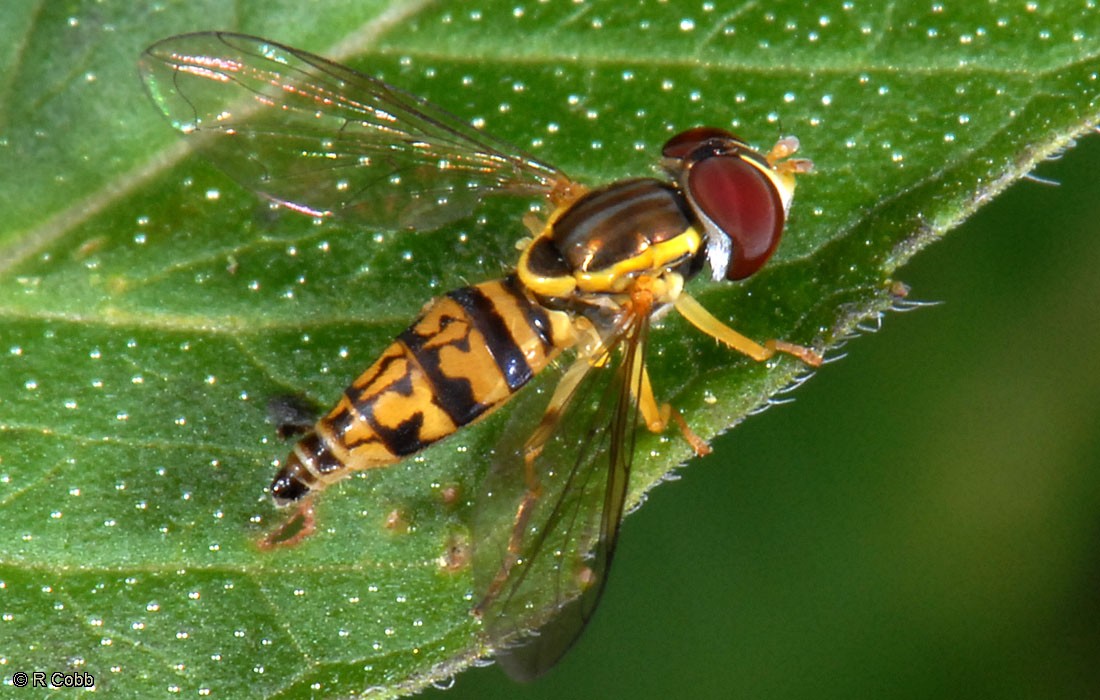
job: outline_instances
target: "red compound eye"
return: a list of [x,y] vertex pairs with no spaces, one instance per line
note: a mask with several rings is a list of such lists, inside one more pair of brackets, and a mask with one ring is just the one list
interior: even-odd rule
[[742,144],[741,140],[729,132],[715,127],[696,127],[680,133],[668,140],[662,150],[662,155],[667,158],[680,159],[686,158],[707,142],[712,141],[717,145],[727,145]]
[[715,230],[708,231],[709,235],[726,235],[732,240],[732,254],[725,276],[730,280],[743,279],[755,273],[769,258],[778,244],[784,223],[785,215],[782,201],[775,185],[755,166],[735,155],[704,158],[693,164],[688,174],[686,185],[690,196],[700,214],[708,220]]

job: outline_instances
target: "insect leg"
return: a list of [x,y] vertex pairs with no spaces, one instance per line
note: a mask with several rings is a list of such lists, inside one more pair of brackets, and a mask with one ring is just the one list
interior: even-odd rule
[[492,603],[507,580],[513,567],[519,560],[519,556],[522,550],[523,538],[533,508],[541,495],[541,485],[534,467],[534,462],[537,454],[527,453],[524,458],[524,473],[526,484],[526,490],[514,517],[512,531],[509,537],[506,551],[499,570],[487,588],[482,599],[472,610],[472,614],[480,618],[488,605]]
[[[634,399],[637,403],[639,411],[649,430],[654,433],[663,432],[670,419],[674,421],[685,439],[699,457],[709,454],[711,450],[704,440],[692,431],[680,413],[668,403],[658,404],[655,398],[645,362],[646,343],[643,336],[640,341],[632,344],[629,351],[634,355],[629,363],[632,373],[629,384]],[[648,318],[652,308],[654,287],[660,281],[646,276],[637,279],[631,291],[631,303],[644,318]],[[683,299],[682,288],[682,279],[672,275],[679,297]]]
[[500,568],[488,586],[482,599],[471,612],[479,617],[494,600],[507,580],[522,551],[524,535],[533,510],[541,495],[542,489],[535,463],[555,429],[578,385],[593,366],[592,359],[583,355],[573,363],[558,382],[540,422],[523,446],[525,492],[514,516],[512,528]]
[[277,547],[292,547],[311,536],[316,529],[316,521],[311,494],[300,501],[294,513],[281,525],[258,542],[258,547],[262,550],[270,550]]
[[692,430],[680,412],[669,403],[657,404],[647,371],[643,366],[641,379],[640,394],[637,398],[639,405],[639,410],[650,432],[659,433],[665,430],[670,420],[674,423],[698,457],[704,456],[711,453],[711,449],[707,443]]
[[799,359],[807,365],[817,367],[821,365],[823,358],[819,353],[811,349],[781,340],[772,339],[761,345],[728,327],[687,294],[681,294],[675,302],[675,309],[696,328],[719,341],[757,361],[767,360],[779,352],[791,355]]

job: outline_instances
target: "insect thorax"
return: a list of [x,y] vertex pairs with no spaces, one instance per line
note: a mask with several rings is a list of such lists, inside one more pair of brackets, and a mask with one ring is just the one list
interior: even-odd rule
[[523,285],[548,307],[579,310],[592,305],[605,306],[609,301],[628,293],[634,280],[643,275],[657,278],[674,276],[681,281],[696,275],[703,263],[701,237],[689,217],[689,207],[676,186],[653,179],[638,179],[618,182],[589,192],[568,207],[553,214],[544,230],[523,252],[516,272]]

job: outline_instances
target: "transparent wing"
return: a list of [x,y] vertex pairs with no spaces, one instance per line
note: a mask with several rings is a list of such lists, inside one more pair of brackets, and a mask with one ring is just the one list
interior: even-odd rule
[[[557,410],[552,405],[547,413],[517,409],[506,434],[512,442],[498,451],[479,500],[475,523],[474,570],[484,628],[503,670],[517,680],[530,680],[544,673],[564,655],[589,621],[599,601],[613,557],[627,493],[638,420],[637,401],[649,316],[630,316],[604,345],[610,361],[591,367]],[[533,446],[529,436],[546,430]]]
[[198,139],[199,148],[207,157],[245,187],[310,215],[346,214],[367,225],[386,228],[434,228],[465,215],[487,194],[545,195],[567,179],[564,174],[479,131],[434,105],[385,83],[312,54],[259,38],[220,31],[173,36],[149,47],[140,59],[140,70],[151,97],[177,129]]

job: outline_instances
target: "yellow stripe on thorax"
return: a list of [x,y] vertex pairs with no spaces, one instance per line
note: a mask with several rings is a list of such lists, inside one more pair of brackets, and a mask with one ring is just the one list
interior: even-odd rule
[[701,238],[695,228],[689,227],[682,234],[648,247],[637,255],[626,259],[604,270],[593,272],[575,272],[573,276],[577,283],[577,289],[583,292],[603,292],[622,293],[627,289],[633,273],[648,272],[658,274],[664,271],[666,267],[696,253],[701,245]]

